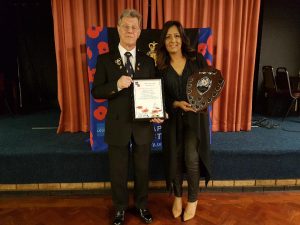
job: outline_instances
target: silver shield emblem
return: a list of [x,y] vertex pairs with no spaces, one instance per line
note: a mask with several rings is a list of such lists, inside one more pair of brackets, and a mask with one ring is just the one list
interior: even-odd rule
[[198,93],[201,95],[205,94],[210,88],[212,83],[212,80],[208,77],[206,76],[204,77],[199,80],[198,81],[196,86],[197,88]]

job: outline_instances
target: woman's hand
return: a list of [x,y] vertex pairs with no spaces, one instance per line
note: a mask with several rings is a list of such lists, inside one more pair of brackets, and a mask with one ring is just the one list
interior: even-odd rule
[[173,103],[173,107],[176,108],[181,108],[183,111],[188,112],[188,111],[197,112],[190,106],[192,105],[185,101],[174,101]]
[[160,124],[164,122],[164,120],[162,119],[156,118],[154,118],[150,120],[150,122]]

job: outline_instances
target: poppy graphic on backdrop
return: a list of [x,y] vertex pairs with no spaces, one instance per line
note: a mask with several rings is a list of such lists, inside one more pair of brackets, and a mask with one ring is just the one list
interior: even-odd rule
[[205,43],[199,43],[198,46],[198,52],[202,54],[204,56],[205,56],[207,48],[207,44]]
[[96,70],[95,68],[91,69],[90,68],[88,65],[88,74],[89,82],[93,82],[94,81],[94,77]]
[[103,42],[99,42],[97,46],[99,54],[103,54],[108,52],[109,51],[108,44],[109,43],[105,42],[101,41]]
[[210,35],[207,40],[207,50],[210,55],[213,55],[213,39],[212,35]]
[[94,114],[93,112],[95,118],[99,121],[100,121],[104,120],[107,113],[107,108],[104,106],[99,106],[95,111],[94,109]]
[[106,99],[94,99],[94,101],[98,103],[102,103],[106,101]]
[[88,27],[87,33],[88,37],[92,38],[94,39],[98,37],[100,33],[103,29],[102,27],[90,27],[89,29]]
[[90,48],[89,46],[87,49],[87,55],[89,59],[91,59],[93,55],[93,53],[91,49]]
[[93,134],[90,130],[90,144],[93,145],[93,143],[94,145]]

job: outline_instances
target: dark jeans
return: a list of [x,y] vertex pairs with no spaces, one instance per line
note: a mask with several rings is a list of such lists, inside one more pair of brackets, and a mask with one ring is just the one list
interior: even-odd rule
[[177,136],[178,145],[176,150],[177,152],[177,167],[176,176],[174,182],[174,193],[176,197],[181,197],[183,192],[182,187],[183,180],[184,174],[184,170],[186,170],[186,177],[188,185],[188,201],[193,202],[198,199],[200,171],[199,166],[199,159],[198,148],[199,142],[195,133],[191,128],[186,125],[184,121],[181,121],[183,124]]
[[[108,150],[109,154],[110,170],[111,185],[112,195],[113,202],[116,210],[124,210],[128,207],[129,197],[127,185],[128,177],[128,164],[130,151],[128,146],[119,146],[109,145]],[[132,152],[133,156],[134,192],[134,196],[135,206],[142,209],[147,208],[148,189],[149,173],[149,167],[150,145],[139,145],[133,144],[133,148]]]

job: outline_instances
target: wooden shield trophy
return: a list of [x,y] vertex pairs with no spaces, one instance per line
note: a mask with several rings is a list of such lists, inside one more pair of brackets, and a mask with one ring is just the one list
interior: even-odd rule
[[220,71],[212,67],[209,67],[198,71],[193,74],[188,78],[186,92],[187,90],[187,97],[189,102],[194,110],[198,112],[204,110],[216,100],[219,96],[224,86],[225,81],[222,76]]

